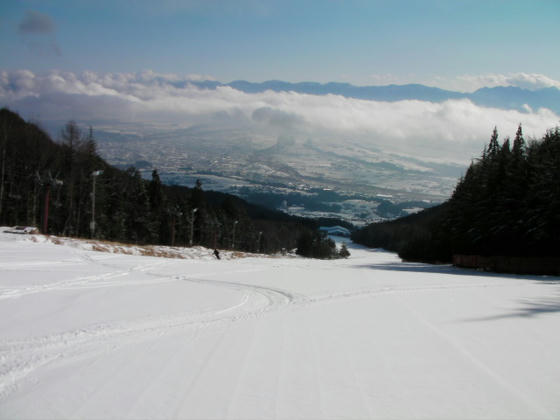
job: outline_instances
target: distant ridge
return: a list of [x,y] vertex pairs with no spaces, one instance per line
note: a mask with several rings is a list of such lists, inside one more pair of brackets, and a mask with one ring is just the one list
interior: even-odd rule
[[467,99],[478,105],[490,107],[527,111],[526,105],[533,109],[546,108],[560,114],[560,90],[554,87],[531,90],[510,86],[502,87],[482,88],[471,93],[457,92],[419,84],[372,86],[357,86],[346,83],[330,82],[325,84],[314,82],[300,82],[296,83],[274,80],[257,83],[239,80],[228,83],[222,83],[214,81],[201,81],[187,82],[198,87],[208,89],[214,89],[221,86],[228,86],[246,93],[258,93],[267,91],[284,92],[290,91],[304,94],[321,95],[333,94],[356,99],[384,101],[391,102],[405,100],[416,100],[434,102],[441,102],[452,99]]

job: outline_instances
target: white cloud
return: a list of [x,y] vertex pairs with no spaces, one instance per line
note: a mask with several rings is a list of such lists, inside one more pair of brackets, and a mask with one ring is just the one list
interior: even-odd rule
[[526,135],[541,136],[546,130],[558,124],[559,116],[546,109],[519,111],[480,107],[467,100],[450,100],[439,103],[411,100],[392,102],[360,100],[334,95],[319,96],[287,92],[267,92],[248,94],[226,86],[210,89],[201,89],[192,84],[192,76],[165,75],[151,72],[98,74],[93,72],[75,73],[55,71],[40,75],[24,70],[11,72],[0,72],[0,104],[40,120],[61,120],[74,119],[84,122],[103,119],[124,122],[184,125],[205,124],[243,127],[247,132],[274,137],[285,135],[298,139],[312,138],[318,141],[351,141],[420,156],[466,161],[478,155],[490,136],[493,127],[497,125],[502,135],[513,135],[518,124],[522,122]]
[[553,87],[560,88],[560,81],[551,78],[543,74],[518,72],[520,73],[498,74],[472,75],[462,75],[452,78],[437,77],[424,83],[438,86],[447,89],[465,92],[472,92],[483,87],[511,86],[531,90],[535,90],[543,88]]

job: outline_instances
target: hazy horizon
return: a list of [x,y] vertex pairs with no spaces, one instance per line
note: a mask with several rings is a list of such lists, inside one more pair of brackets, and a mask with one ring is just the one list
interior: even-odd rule
[[530,75],[523,83],[560,85],[560,60],[555,53],[559,30],[555,24],[560,11],[560,4],[553,0],[543,0],[536,3],[519,0],[501,1],[453,1],[429,0],[421,2],[402,0],[390,2],[353,0],[344,2],[313,0],[302,2],[290,0],[241,1],[203,0],[122,1],[18,0],[0,5],[0,56],[3,68],[10,70],[26,69],[37,72],[55,69],[77,73],[84,71],[126,73],[150,69],[157,73],[201,75],[223,81],[246,80],[257,82],[266,80],[348,82],[357,85],[373,85],[417,83],[465,91],[484,85],[511,83],[520,74]]
[[[286,139],[299,145],[310,141],[326,150],[338,145],[432,161],[466,165],[479,154],[496,126],[502,139],[513,136],[520,123],[527,138],[538,138],[560,122],[555,96],[538,97],[541,88],[560,88],[560,58],[554,53],[559,30],[554,20],[560,13],[560,2],[544,0],[534,4],[521,1],[396,1],[285,1],[165,0],[156,4],[143,0],[137,2],[23,0],[0,4],[0,106],[6,106],[28,119],[47,125],[73,120],[101,131],[130,134],[132,127],[149,141],[154,133],[199,127],[214,131],[212,140],[236,148],[236,137],[264,147]],[[439,99],[415,94],[394,99],[358,97],[338,91],[320,95],[291,89],[253,91],[222,84],[199,84],[202,80],[259,82],[269,80],[349,83],[355,86],[420,84],[458,92],[473,92],[482,87],[512,86],[524,89],[520,97],[491,99],[457,95]],[[187,143],[192,139],[179,134],[175,141]]]

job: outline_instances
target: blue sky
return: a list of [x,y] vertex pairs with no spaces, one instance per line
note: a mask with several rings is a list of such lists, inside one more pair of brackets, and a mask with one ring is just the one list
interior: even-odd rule
[[35,121],[59,123],[72,119],[86,125],[126,131],[130,126],[145,130],[200,126],[222,127],[243,130],[247,138],[266,139],[272,145],[280,135],[303,141],[310,139],[317,142],[348,141],[421,156],[465,163],[477,156],[496,125],[501,134],[513,136],[521,122],[526,135],[537,138],[560,121],[558,114],[542,106],[517,109],[480,106],[466,99],[434,103],[429,101],[366,101],[335,95],[313,95],[269,91],[250,94],[225,86],[203,90],[188,82],[206,76],[225,82],[242,79],[254,82],[276,79],[287,81],[344,82],[361,85],[418,83],[469,92],[485,86],[515,86],[533,90],[545,87],[560,87],[560,57],[558,53],[560,0],[428,0],[422,1],[258,0],[22,0],[0,2],[0,107],[6,106]]
[[416,82],[432,84],[461,75],[501,74],[522,72],[541,74],[560,81],[560,57],[558,53],[560,6],[559,0],[507,1],[484,0],[370,1],[289,0],[273,1],[239,0],[231,1],[160,0],[155,1],[29,0],[2,2],[0,6],[0,67],[5,70],[29,69],[35,73],[54,69],[75,72],[136,72],[148,69],[163,73],[208,75],[225,82],[237,79],[256,81],[275,79],[291,81],[345,81],[357,84],[374,84]]

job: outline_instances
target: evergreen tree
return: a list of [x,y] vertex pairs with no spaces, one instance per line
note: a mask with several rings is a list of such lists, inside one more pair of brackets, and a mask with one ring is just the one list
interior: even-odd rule
[[161,180],[158,173],[157,168],[152,171],[152,177],[148,187],[148,192],[150,208],[150,213],[148,227],[150,234],[150,238],[149,240],[151,243],[166,244],[170,243],[169,230],[169,214]]
[[459,181],[452,196],[444,205],[395,221],[368,226],[353,236],[356,241],[372,246],[381,246],[398,251],[402,258],[429,261],[450,261],[453,254],[465,254],[489,256],[560,256],[560,129],[549,130],[540,142],[534,141],[527,146],[524,140],[521,126],[519,126],[512,146],[507,138],[500,147],[496,128],[493,133],[479,160],[473,161],[463,177]]
[[332,239],[328,238],[327,234],[317,230],[313,231],[305,231],[300,234],[297,244],[296,254],[306,257],[324,259],[338,258],[340,255],[336,249],[336,245]]
[[487,150],[487,155],[490,160],[492,160],[496,158],[500,150],[500,148],[498,140],[498,134],[497,127],[494,127],[494,128]]
[[514,141],[512,150],[513,158],[515,161],[519,162],[526,159],[526,144],[523,136],[521,123],[518,127]]
[[[56,143],[36,125],[25,122],[20,116],[6,109],[0,109],[0,225],[39,225],[48,221],[48,233],[89,237],[92,206],[93,173],[101,169],[104,173],[96,177],[95,236],[104,239],[141,243],[189,244],[191,225],[195,227],[195,242],[214,247],[232,247],[232,226],[236,220],[235,248],[247,251],[263,250],[267,252],[275,252],[283,248],[294,248],[300,233],[309,228],[309,221],[254,206],[225,194],[204,192],[200,181],[192,188],[164,185],[155,170],[150,181],[143,179],[139,171],[133,168],[123,171],[109,165],[98,156],[92,128],[84,135],[76,123],[71,121],[61,131],[60,142]],[[46,212],[47,192],[49,199],[48,219],[43,220]],[[195,219],[191,217],[194,209],[198,209]]]
[[348,258],[350,255],[350,253],[346,245],[346,243],[343,243],[339,252],[339,256],[342,258]]

